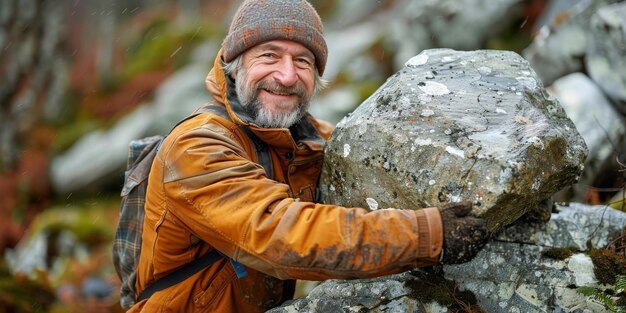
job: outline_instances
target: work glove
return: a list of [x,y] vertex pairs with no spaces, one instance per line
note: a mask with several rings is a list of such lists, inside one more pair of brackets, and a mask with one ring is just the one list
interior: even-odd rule
[[442,257],[440,261],[444,264],[454,264],[463,263],[468,261],[475,257],[478,252],[484,247],[488,240],[489,235],[485,220],[481,218],[474,217],[469,215],[472,208],[472,204],[469,200],[464,202],[449,203],[440,208],[440,212],[443,225],[443,231],[444,239]]

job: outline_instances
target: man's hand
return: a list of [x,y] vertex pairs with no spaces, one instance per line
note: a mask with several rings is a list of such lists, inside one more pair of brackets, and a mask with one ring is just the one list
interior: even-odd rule
[[444,244],[443,249],[443,257],[440,263],[447,264],[454,264],[463,263],[468,261],[475,257],[478,252],[482,249],[487,242],[489,234],[484,219],[469,216],[472,208],[471,202],[465,201],[466,202],[449,203],[440,208],[441,215],[443,226]]

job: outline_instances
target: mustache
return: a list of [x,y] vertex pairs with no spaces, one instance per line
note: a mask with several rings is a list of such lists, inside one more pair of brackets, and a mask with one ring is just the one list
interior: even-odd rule
[[264,80],[260,81],[255,86],[257,90],[264,89],[273,93],[283,95],[295,95],[301,98],[306,98],[306,90],[302,83],[299,82],[292,86],[285,86],[273,80],[269,79]]

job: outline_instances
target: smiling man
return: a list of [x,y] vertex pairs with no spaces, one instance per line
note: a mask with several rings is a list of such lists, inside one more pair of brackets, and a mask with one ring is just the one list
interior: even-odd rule
[[315,68],[315,57],[304,45],[295,42],[284,40],[273,40],[254,47],[239,57],[235,64],[241,64],[241,69],[236,72],[236,89],[239,100],[247,113],[254,117],[256,123],[260,126],[271,128],[287,128],[294,124],[306,114],[315,84],[314,78],[317,72]]
[[[317,120],[307,113],[311,97],[323,86],[322,76],[326,65],[327,51],[321,20],[313,7],[305,0],[248,0],[238,9],[206,82],[214,101],[212,109],[199,109],[199,114],[179,124],[163,142],[153,163],[148,185],[141,253],[136,279],[137,303],[131,308],[132,312],[262,312],[292,298],[296,279],[321,280],[332,278],[364,278],[396,273],[419,266],[465,262],[474,257],[487,240],[487,230],[483,220],[468,216],[471,204],[452,204],[444,208],[410,208],[369,212],[364,209],[316,203],[316,192],[322,164],[324,143],[333,128],[327,123]],[[175,283],[155,288],[170,274],[199,262],[200,266]]]

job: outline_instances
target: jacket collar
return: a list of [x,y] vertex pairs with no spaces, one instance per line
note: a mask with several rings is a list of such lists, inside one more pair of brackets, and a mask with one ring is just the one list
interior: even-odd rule
[[295,124],[288,129],[284,128],[266,128],[260,127],[254,124],[253,120],[245,111],[239,102],[235,89],[234,80],[225,76],[222,66],[222,50],[220,50],[217,55],[212,69],[209,73],[205,81],[207,88],[216,102],[225,106],[230,117],[233,122],[238,125],[250,128],[257,136],[271,146],[293,150],[297,149],[298,144],[302,143],[312,150],[322,150],[325,142],[311,122],[312,117],[308,113]]

